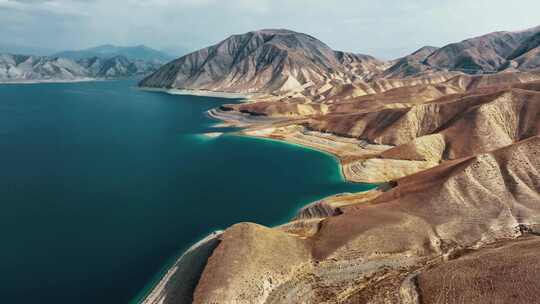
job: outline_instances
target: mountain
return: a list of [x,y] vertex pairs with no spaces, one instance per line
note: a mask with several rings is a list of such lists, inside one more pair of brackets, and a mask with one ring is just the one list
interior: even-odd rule
[[255,93],[293,96],[307,100],[317,101],[329,98],[320,94],[320,89],[328,87],[341,87],[346,90],[361,93],[362,82],[371,82],[384,79],[400,79],[425,76],[429,78],[440,77],[449,78],[460,73],[471,74],[495,73],[501,71],[532,71],[540,68],[539,49],[540,26],[526,30],[514,32],[496,32],[454,43],[438,48],[426,46],[407,56],[396,60],[384,62],[369,56],[334,51],[322,42],[308,35],[287,30],[260,30],[232,36],[213,46],[194,52],[169,63],[142,81],[140,86],[242,93]]
[[69,51],[65,51],[54,54],[53,56],[67,58],[75,60],[86,59],[94,57],[98,57],[106,59],[121,56],[125,57],[130,60],[138,60],[163,63],[167,62],[173,59],[170,55],[164,53],[142,45],[127,47],[122,47],[109,44],[81,50]]
[[77,62],[88,70],[91,75],[100,78],[118,78],[135,76],[140,75],[148,75],[148,74],[156,71],[161,65],[160,63],[153,61],[135,60],[131,60],[123,56],[114,56],[116,57],[106,58],[94,57],[78,60]]
[[187,55],[169,63],[153,74],[141,81],[140,85],[146,87],[156,87],[233,92],[279,92],[293,90],[309,84],[323,84],[333,80],[349,83],[370,75],[377,71],[382,62],[370,56],[340,52],[336,52],[320,41],[308,35],[286,30],[261,30],[239,35],[234,35],[215,45]]
[[540,68],[540,26],[526,30],[514,32],[496,32],[469,39],[456,43],[449,44],[441,48],[425,47],[410,55],[397,60],[381,75],[385,78],[400,78],[419,75],[431,72],[442,71],[454,71],[472,74],[494,73],[506,70],[530,71]]
[[390,67],[383,72],[383,77],[388,78],[402,78],[415,75],[418,75],[432,70],[433,69],[422,62],[433,53],[440,48],[429,46],[424,46],[416,51],[409,55],[396,60]]
[[[516,53],[525,48],[539,47],[529,40],[540,33],[540,26],[518,32],[496,32],[462,41],[463,42],[449,44],[434,52],[425,60],[426,64],[432,67],[460,71],[471,74],[484,73],[493,73],[499,71],[508,64],[508,60],[514,59]],[[523,66],[522,68],[529,69],[529,67]]]
[[118,56],[106,59],[96,57],[75,61],[70,59],[59,57],[34,56],[5,54],[0,54],[0,82],[69,81],[97,78],[103,79],[110,78],[119,78],[146,75],[155,71],[162,65],[156,62],[150,62],[139,60],[130,60],[122,56]]
[[522,70],[524,69],[529,70],[540,69],[540,31],[538,33],[532,36],[523,42],[508,58],[510,67],[518,70]]
[[53,80],[73,80],[90,77],[88,71],[77,63],[69,59],[53,57],[47,57],[20,55],[0,54],[0,81],[30,81]]

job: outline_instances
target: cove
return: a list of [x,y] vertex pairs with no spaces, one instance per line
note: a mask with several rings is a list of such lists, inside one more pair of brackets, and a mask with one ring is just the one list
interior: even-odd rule
[[278,142],[228,135],[216,138],[203,138],[200,134],[215,131],[212,126],[216,122],[206,117],[204,112],[221,104],[235,102],[228,99],[167,94],[137,90],[135,80],[58,84],[0,85],[0,233],[3,243],[0,253],[0,293],[5,303],[129,303],[154,280],[161,269],[188,247],[209,233],[238,222],[248,221],[270,226],[287,221],[298,208],[312,201],[341,192],[356,192],[368,189],[373,186],[344,183],[335,160],[330,156],[316,151]]

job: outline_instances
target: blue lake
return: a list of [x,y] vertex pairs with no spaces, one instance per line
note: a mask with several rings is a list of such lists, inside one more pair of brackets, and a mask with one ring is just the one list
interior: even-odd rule
[[0,235],[2,242],[0,253],[0,294],[2,303],[127,303],[134,299],[168,262],[200,238],[215,230],[244,220],[273,226],[289,219],[299,207],[311,201],[336,193],[363,191],[371,186],[343,182],[336,161],[331,156],[315,151],[277,142],[229,135],[213,139],[202,137],[200,133],[211,132],[214,121],[206,117],[204,112],[223,103],[238,102],[216,98],[173,95],[137,90],[135,80],[57,84],[0,85]]

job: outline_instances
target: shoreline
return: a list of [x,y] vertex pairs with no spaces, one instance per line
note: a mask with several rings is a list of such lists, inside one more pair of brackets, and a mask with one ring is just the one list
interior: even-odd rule
[[[248,133],[256,129],[250,128],[263,127],[272,128],[273,124],[286,121],[286,118],[255,117],[248,114],[233,112],[223,112],[218,109],[211,109],[206,112],[208,117],[221,123],[222,127],[238,127],[243,129],[236,132],[231,132],[232,135],[249,138],[253,140],[263,140],[276,142],[314,151],[330,156],[338,167],[338,173],[342,182],[357,184],[364,184],[374,186],[370,188],[356,193],[337,193],[313,201],[300,203],[297,209],[291,212],[291,217],[273,225],[272,228],[283,229],[298,222],[300,214],[306,210],[328,202],[335,200],[339,201],[344,198],[360,196],[361,197],[376,194],[380,185],[373,183],[360,182],[349,179],[344,169],[343,160],[339,155],[323,149],[321,147],[260,134]],[[177,275],[179,271],[178,265],[182,263],[183,259],[209,242],[213,241],[219,243],[219,238],[224,231],[214,231],[209,235],[199,240],[190,247],[175,258],[171,258],[172,262],[164,266],[154,279],[145,288],[131,303],[134,304],[154,304],[163,303],[167,297],[166,285],[175,283],[173,276]],[[169,89],[158,89],[137,87],[142,90],[161,92],[172,94]],[[187,91],[186,95],[217,97],[223,98],[220,94],[206,95],[190,94],[194,91]],[[207,261],[204,261],[204,266],[198,276],[201,276]],[[209,138],[208,133],[203,133],[199,135]],[[207,257],[208,258],[212,255],[213,249]],[[321,220],[316,218],[310,220]]]
[[64,80],[60,79],[55,79],[33,80],[26,80],[4,81],[0,81],[0,85],[21,84],[38,84],[59,83],[72,83],[85,82],[102,81],[106,81],[106,79],[96,78],[82,78],[80,79],[73,79],[69,80],[69,79]]
[[[321,153],[331,158],[338,167],[338,174],[341,182],[369,186],[370,188],[357,192],[352,193],[348,192],[340,192],[312,200],[299,202],[283,220],[268,226],[270,228],[274,229],[290,230],[289,226],[293,226],[298,223],[304,221],[308,222],[313,220],[318,221],[322,218],[312,218],[302,219],[301,214],[307,210],[312,208],[316,208],[321,204],[332,203],[334,200],[338,206],[341,200],[351,197],[372,197],[372,195],[377,195],[378,190],[381,185],[356,182],[347,180],[342,170],[341,162],[338,156],[329,152],[313,147],[292,142],[269,137],[255,136],[238,132],[232,132],[228,135],[242,137],[252,140],[268,141],[293,146],[300,149],[305,149]],[[130,304],[162,304],[166,295],[166,285],[171,283],[173,276],[177,274],[178,270],[178,265],[182,263],[184,258],[206,244],[210,241],[220,241],[219,237],[226,230],[215,230],[205,237],[198,240],[187,249],[181,252],[170,260],[156,275],[155,277],[135,299],[130,302]],[[200,136],[204,136],[209,139],[215,139],[206,135],[208,133],[201,133]],[[206,257],[210,258],[212,252]],[[202,275],[203,268],[200,275]]]
[[313,130],[306,126],[308,119],[289,119],[285,117],[277,117],[255,116],[250,118],[248,114],[232,111],[224,111],[217,109],[213,109],[210,116],[214,119],[225,121],[224,125],[242,128],[236,134],[265,139],[269,139],[296,145],[330,155],[337,159],[340,170],[346,182],[368,184],[380,184],[390,182],[401,178],[439,165],[439,161],[435,159],[413,159],[405,157],[398,157],[404,147],[370,142],[366,140],[352,137],[345,137],[330,133]]
[[[235,113],[227,113],[225,117],[223,110],[212,109],[206,112],[207,116],[217,121],[221,121],[225,125],[242,128],[243,126],[248,127],[258,123],[269,123],[269,124],[281,121],[281,119],[273,119],[265,118],[260,121],[256,121],[254,117],[250,117],[249,114]],[[312,150],[331,156],[335,161],[339,169],[340,174],[343,181],[347,182],[356,183],[348,179],[343,168],[342,160],[338,155],[315,146],[305,145],[297,142],[276,138],[270,136],[251,134],[246,132],[246,128],[235,133],[235,135],[248,137],[257,139],[274,141],[291,145],[301,148]],[[233,119],[236,118],[236,121]]]
[[[162,267],[160,271],[155,276],[135,298],[129,304],[153,304],[162,303],[168,297],[167,289],[172,287],[167,285],[180,281],[184,282],[187,281],[176,277],[182,275],[187,276],[188,284],[182,284],[184,293],[176,294],[181,300],[191,296],[193,292],[189,289],[190,284],[196,286],[200,276],[202,273],[202,269],[199,274],[195,269],[184,269],[197,264],[204,266],[212,253],[214,248],[219,244],[219,237],[224,232],[221,230],[215,230],[204,237],[198,240],[190,246],[185,251],[180,251],[178,255],[170,258],[168,263]],[[196,272],[189,273],[189,270]]]
[[342,161],[339,156],[328,151],[323,150],[317,147],[313,146],[304,145],[296,142],[284,140],[276,138],[266,136],[262,136],[247,134],[241,131],[234,135],[246,137],[254,139],[272,141],[294,146],[299,148],[306,149],[319,152],[331,157],[335,162],[338,167],[339,171],[342,181],[349,183],[364,184],[364,183],[352,181],[347,178],[343,169]]
[[340,172],[345,182],[365,184],[380,184],[404,176],[399,167],[394,175],[378,175],[373,173],[391,165],[398,167],[404,163],[412,164],[414,162],[377,158],[383,151],[393,148],[393,146],[377,144],[372,144],[360,139],[343,137],[332,134],[309,130],[302,125],[303,120],[290,120],[285,117],[270,118],[265,116],[255,116],[233,111],[224,111],[217,109],[208,110],[209,117],[223,123],[219,126],[237,127],[242,129],[234,134],[260,139],[277,141],[317,151],[333,157],[336,161]]
[[191,96],[212,97],[230,99],[238,99],[247,100],[253,97],[257,93],[253,94],[234,93],[228,92],[222,92],[206,90],[175,89],[157,88],[152,87],[136,86],[140,90],[152,92],[162,92],[173,95],[187,95]]

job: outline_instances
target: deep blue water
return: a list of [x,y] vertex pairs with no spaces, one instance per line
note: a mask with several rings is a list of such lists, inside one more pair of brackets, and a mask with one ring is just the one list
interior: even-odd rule
[[204,116],[204,111],[232,100],[173,95],[136,90],[134,80],[61,84],[0,85],[0,303],[127,303],[134,298],[167,262],[196,240],[212,231],[240,221],[250,221],[270,225],[285,221],[303,204],[331,194],[364,190],[369,186],[343,183],[334,159],[322,153],[277,142],[228,135],[217,139],[205,139],[197,135],[209,131],[215,122]]

